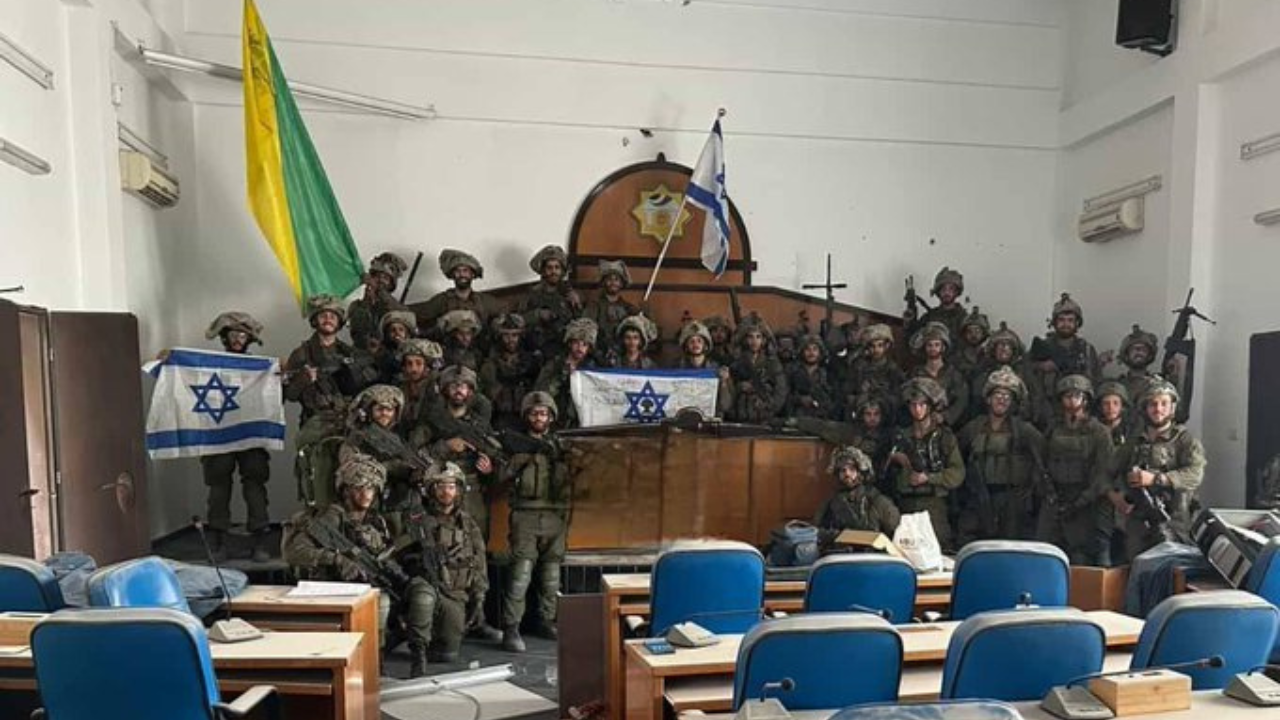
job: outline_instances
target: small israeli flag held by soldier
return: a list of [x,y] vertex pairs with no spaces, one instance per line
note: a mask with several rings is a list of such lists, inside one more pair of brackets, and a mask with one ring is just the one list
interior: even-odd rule
[[660,369],[650,370],[592,369],[575,371],[570,378],[570,390],[582,427],[636,423],[656,423],[675,416],[681,409],[694,408],[708,418],[715,414],[719,379],[716,369]]
[[705,211],[705,220],[702,237],[701,258],[704,266],[718,278],[724,273],[728,263],[730,230],[728,202],[725,185],[725,168],[723,138],[719,119],[717,119],[705,144],[686,189],[688,202]]
[[146,426],[146,446],[150,457],[159,459],[200,456],[256,448],[282,450],[285,431],[285,423],[279,362],[277,358],[180,348],[174,348],[165,359],[146,363],[142,370],[156,379]]

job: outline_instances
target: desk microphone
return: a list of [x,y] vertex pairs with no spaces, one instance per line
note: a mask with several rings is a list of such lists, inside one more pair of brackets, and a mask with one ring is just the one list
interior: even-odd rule
[[256,639],[262,637],[261,631],[242,619],[234,618],[230,606],[231,596],[220,566],[215,558],[207,539],[203,520],[198,516],[192,516],[192,524],[197,531],[206,552],[206,556],[218,579],[224,598],[225,619],[215,622],[209,632],[209,638],[215,642],[232,643]]
[[771,691],[782,692],[791,692],[795,689],[796,685],[795,681],[789,677],[785,677],[780,680],[775,682],[766,682],[761,685],[759,700],[763,701],[767,699]]
[[1280,671],[1280,665],[1268,664],[1253,667],[1246,673],[1237,674],[1223,690],[1223,695],[1257,706],[1280,706],[1280,683],[1268,675],[1258,671]]
[[761,684],[758,699],[749,699],[744,701],[735,715],[735,720],[787,720],[792,717],[780,700],[775,697],[770,697],[770,693],[785,692],[792,692],[797,685],[792,678],[785,677],[777,681],[768,681]]
[[891,623],[893,620],[893,614],[890,609],[884,608],[879,609],[854,603],[848,606],[847,609],[852,611],[874,615],[878,616]]
[[1165,670],[1199,669],[1204,668],[1221,668],[1226,664],[1221,655],[1215,655],[1194,661],[1118,671],[1101,671],[1080,676],[1069,680],[1066,684],[1053,687],[1047,692],[1041,702],[1040,707],[1050,714],[1065,720],[1101,720],[1114,717],[1114,711],[1081,684],[1093,679],[1105,677],[1144,673]]
[[679,647],[700,647],[717,643],[719,639],[716,634],[698,624],[699,620],[748,615],[758,621],[765,616],[762,608],[743,609],[701,612],[688,614],[680,620],[651,635],[653,637],[664,637],[673,645]]
[[1079,676],[1068,681],[1065,687],[1071,687],[1098,678],[1166,670],[1174,671],[1212,668],[1217,669],[1225,666],[1225,659],[1220,655],[1214,655],[1192,661],[1152,666],[1141,668],[1134,668],[1116,671],[1102,671]]

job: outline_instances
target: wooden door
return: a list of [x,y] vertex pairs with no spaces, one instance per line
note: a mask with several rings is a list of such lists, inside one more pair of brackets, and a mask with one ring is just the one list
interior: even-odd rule
[[52,367],[56,431],[60,549],[86,551],[102,565],[147,553],[149,547],[142,393],[137,321],[133,315],[121,313],[56,313],[51,314]]

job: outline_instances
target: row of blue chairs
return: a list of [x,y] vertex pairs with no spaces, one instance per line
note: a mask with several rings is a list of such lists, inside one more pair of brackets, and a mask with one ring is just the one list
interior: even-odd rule
[[[144,557],[101,568],[88,578],[88,595],[90,607],[166,608],[190,614],[190,609],[176,574],[161,558]],[[52,571],[43,564],[20,556],[0,555],[0,611],[53,612],[67,607],[59,584]]]

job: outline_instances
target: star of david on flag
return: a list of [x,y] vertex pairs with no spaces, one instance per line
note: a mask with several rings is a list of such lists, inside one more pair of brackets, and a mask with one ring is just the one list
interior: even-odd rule
[[[204,385],[195,384],[188,386],[197,398],[191,412],[208,414],[216,423],[220,424],[227,413],[241,408],[234,398],[239,390],[239,386],[226,385],[215,371]],[[217,407],[212,406],[209,401],[209,394],[215,391],[219,392],[222,396]]]
[[665,406],[670,395],[656,392],[651,382],[646,381],[639,392],[625,392],[629,407],[622,417],[626,420],[631,420],[645,423],[656,422],[667,417],[665,411]]
[[717,118],[685,190],[689,203],[705,211],[705,218],[700,255],[704,266],[718,278],[724,273],[728,263],[730,231],[728,202],[725,181],[725,166],[723,140],[720,122]]
[[640,370],[606,369],[576,370],[570,377],[570,392],[582,426],[591,427],[629,423],[656,423],[673,416],[683,408],[694,408],[708,417],[715,416],[719,379],[716,370],[668,369]]

